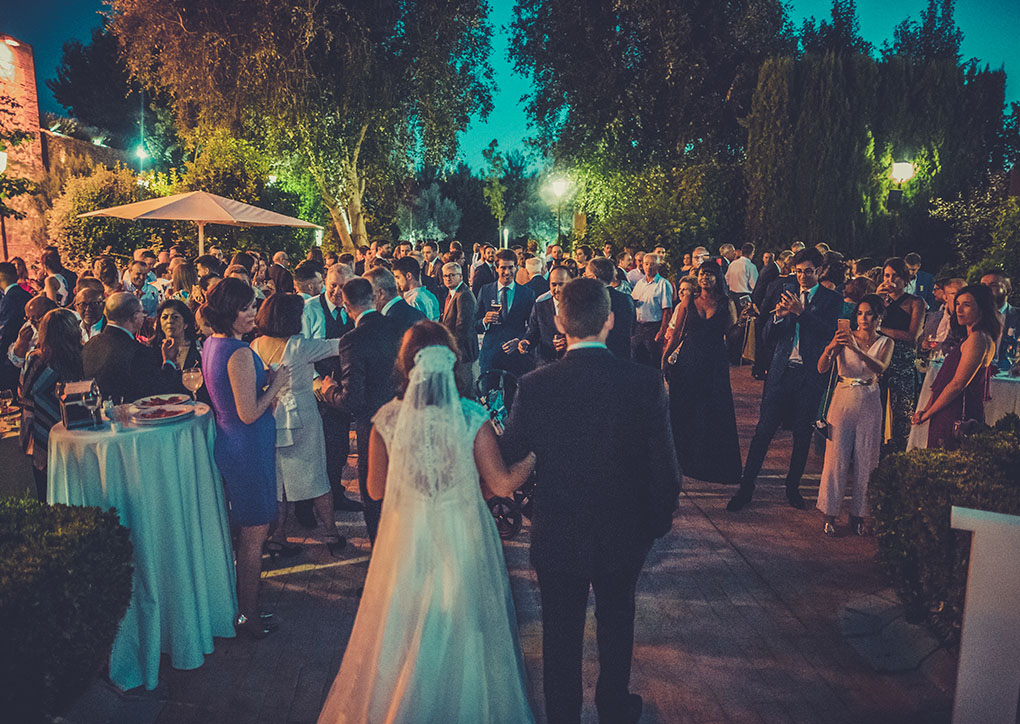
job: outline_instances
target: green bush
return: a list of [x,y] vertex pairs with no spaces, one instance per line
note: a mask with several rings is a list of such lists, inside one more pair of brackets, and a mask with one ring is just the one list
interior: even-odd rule
[[44,504],[34,500],[4,499],[0,501],[0,681],[0,717],[7,721],[35,722],[60,711],[82,693],[96,673],[107,663],[119,624],[130,601],[132,582],[132,547],[127,529],[119,525],[116,513],[91,508]]
[[941,638],[953,647],[958,642],[962,617],[970,544],[970,533],[952,530],[950,523],[952,505],[1014,515],[1020,514],[1020,421],[1013,415],[1002,419],[994,429],[965,439],[960,450],[922,449],[886,456],[872,475],[870,487],[880,559],[913,619],[927,621]]

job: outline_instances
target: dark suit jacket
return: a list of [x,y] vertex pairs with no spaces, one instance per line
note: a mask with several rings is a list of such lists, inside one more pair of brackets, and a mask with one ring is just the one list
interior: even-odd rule
[[[1009,345],[1013,343],[1017,338],[1020,330],[1020,308],[1013,306],[1007,302],[1003,323],[999,338],[996,359],[1002,360]],[[1012,335],[1009,333],[1012,329]]]
[[606,287],[610,295],[611,309],[615,318],[614,325],[607,338],[607,347],[619,358],[631,360],[631,338],[636,318],[636,312],[632,297],[622,293],[610,287]]
[[32,295],[17,284],[13,284],[6,291],[0,301],[0,389],[13,390],[17,387],[19,376],[19,370],[8,360],[8,351],[11,345],[17,338],[20,330],[26,320],[25,307]]
[[386,311],[385,316],[394,321],[398,328],[401,336],[408,329],[416,323],[426,319],[425,315],[419,310],[409,305],[401,298],[397,298],[397,301]]
[[[335,319],[331,315],[324,293],[315,298],[317,303],[321,306],[325,320],[324,339],[331,339],[340,338],[355,327],[353,321],[348,314],[346,323],[341,322],[342,316]],[[314,364],[316,371],[321,377],[331,376],[339,382],[340,376],[339,357],[331,357]]]
[[471,282],[471,290],[477,299],[479,296],[481,288],[486,285],[497,281],[496,275],[488,265],[483,263],[475,269]]
[[535,303],[528,321],[526,332],[523,338],[529,342],[530,346],[529,354],[533,356],[539,365],[544,365],[561,358],[562,354],[556,351],[553,345],[553,338],[558,332],[555,326],[555,304],[553,299],[550,297]]
[[479,353],[477,335],[475,329],[476,307],[476,300],[470,289],[462,282],[447,306],[445,301],[440,321],[453,335],[456,340],[464,361],[470,363],[477,359]]
[[751,297],[752,301],[758,309],[760,314],[764,314],[772,310],[763,307],[770,284],[774,281],[779,278],[780,272],[779,266],[775,262],[771,262],[770,264],[762,269],[752,291]]
[[569,351],[564,358],[522,377],[501,443],[505,459],[516,462],[530,451],[537,453],[536,484],[533,500],[531,559],[536,568],[579,575],[639,567],[653,540],[670,530],[681,482],[661,374],[658,370],[620,359],[601,347]]
[[273,281],[276,292],[282,292],[293,293],[295,290],[292,273],[289,270],[278,264],[274,263],[268,268],[267,276]]
[[837,319],[842,309],[842,299],[840,295],[818,284],[817,291],[800,316],[788,315],[777,321],[771,311],[764,330],[766,344],[775,346],[762,397],[768,397],[770,392],[779,385],[783,374],[787,369],[793,345],[795,328],[799,328],[799,352],[807,373],[805,378],[814,389],[805,391],[812,394],[823,387],[827,376],[817,373],[817,364],[824,347],[830,342],[836,331]]
[[142,397],[180,390],[180,372],[169,367],[164,370],[160,351],[141,344],[122,329],[107,324],[101,332],[86,343],[82,352],[83,371],[86,378],[94,378],[104,398],[116,402],[122,399],[126,402],[132,402]]
[[526,285],[532,289],[535,292],[536,298],[544,294],[549,291],[549,282],[543,275],[534,275]]
[[324,395],[325,403],[351,415],[355,423],[363,426],[368,424],[380,407],[394,397],[396,390],[394,378],[394,366],[403,330],[399,329],[397,323],[378,312],[373,311],[365,314],[351,331],[343,336],[339,344],[339,355],[341,374],[338,387],[332,387]]
[[518,354],[515,350],[510,356],[503,352],[502,345],[511,339],[524,337],[535,300],[534,292],[525,285],[515,285],[515,292],[511,309],[503,311],[503,322],[490,325],[487,331],[482,320],[486,312],[491,311],[493,303],[497,300],[497,291],[498,283],[494,282],[482,288],[478,301],[478,307],[476,311],[476,331],[484,334],[479,355],[480,372],[496,369],[506,370],[519,375],[528,369],[528,357]]

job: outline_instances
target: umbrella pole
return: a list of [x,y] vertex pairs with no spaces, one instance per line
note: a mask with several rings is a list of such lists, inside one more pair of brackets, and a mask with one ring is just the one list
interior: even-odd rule
[[198,228],[198,233],[199,255],[200,256],[204,255],[204,230],[205,222],[197,222]]

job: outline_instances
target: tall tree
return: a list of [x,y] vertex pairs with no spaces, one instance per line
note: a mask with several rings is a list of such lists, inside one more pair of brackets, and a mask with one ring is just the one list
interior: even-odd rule
[[437,163],[454,158],[458,132],[464,130],[472,113],[485,117],[491,108],[492,74],[488,61],[491,37],[487,0],[323,0],[314,4],[299,0],[227,0],[214,4],[199,0],[113,0],[113,26],[123,42],[130,73],[150,87],[167,89],[174,99],[175,116],[185,134],[210,125],[261,140],[281,154],[291,150],[303,157],[344,244],[367,242],[364,208],[369,180],[388,179],[407,171],[412,154]]
[[488,165],[483,193],[493,216],[497,222],[497,235],[502,230],[506,212],[505,197],[507,189],[503,179],[505,174],[505,159],[498,149],[498,142],[494,139],[483,152],[483,156]]

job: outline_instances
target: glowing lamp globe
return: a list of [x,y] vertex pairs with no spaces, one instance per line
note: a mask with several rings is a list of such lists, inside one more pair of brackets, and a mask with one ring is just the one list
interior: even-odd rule
[[910,180],[915,174],[915,169],[913,164],[909,162],[894,162],[892,166],[890,177],[895,183],[900,184]]

